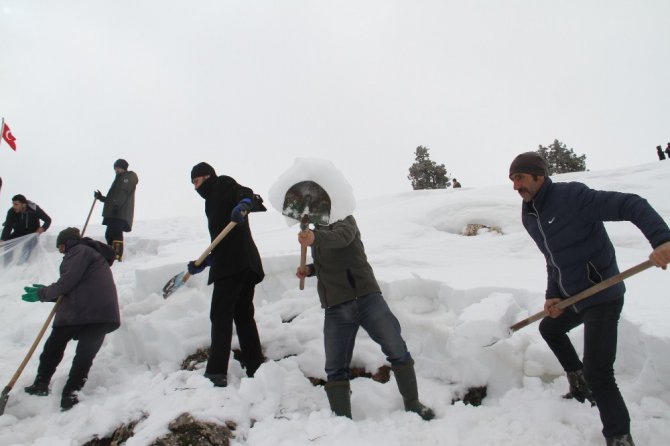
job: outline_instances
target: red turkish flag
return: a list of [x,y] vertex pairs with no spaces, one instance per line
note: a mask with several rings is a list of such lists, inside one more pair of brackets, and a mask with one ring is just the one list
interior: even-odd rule
[[16,142],[15,144],[16,139],[12,134],[10,129],[6,123],[5,123],[2,130],[2,137],[13,150],[16,151]]

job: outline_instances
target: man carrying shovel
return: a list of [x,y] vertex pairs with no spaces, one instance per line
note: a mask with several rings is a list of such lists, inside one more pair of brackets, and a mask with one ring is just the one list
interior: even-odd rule
[[208,284],[214,283],[210,312],[211,328],[211,345],[205,375],[217,387],[227,387],[227,373],[231,347],[233,321],[236,328],[241,350],[241,363],[246,369],[247,376],[252,377],[256,371],[264,361],[261,345],[254,316],[255,311],[253,301],[255,285],[261,282],[264,276],[260,255],[252,237],[247,215],[250,211],[265,210],[257,201],[251,189],[240,185],[230,176],[217,176],[213,167],[204,161],[192,167],[191,180],[198,194],[205,199],[205,212],[207,216],[210,235],[213,241],[231,221],[237,224],[218,244],[201,264],[196,265],[197,261],[190,261],[187,267],[190,275],[197,274],[210,265]]
[[337,415],[351,418],[349,369],[358,328],[362,327],[381,348],[390,363],[407,411],[415,412],[426,421],[434,418],[434,412],[419,401],[414,362],[402,336],[399,322],[384,300],[372,269],[367,260],[359,229],[353,215],[328,225],[316,225],[313,231],[307,228],[299,232],[298,241],[304,247],[310,247],[314,264],[298,267],[296,274],[302,281],[305,277],[318,276],[317,289],[322,306],[325,310],[324,335],[327,381],[325,388],[331,409]]
[[[656,211],[642,198],[633,194],[594,190],[581,183],[553,183],[549,177],[546,161],[535,151],[519,154],[511,163],[509,175],[515,189],[522,198],[522,223],[545,257],[547,264],[547,283],[545,309],[549,316],[543,319],[538,329],[566,372],[570,387],[566,398],[574,398],[581,402],[587,399],[598,407],[603,427],[602,431],[608,446],[634,446],[630,431],[630,420],[627,408],[616,383],[613,371],[617,344],[617,327],[624,300],[625,285],[619,282],[563,310],[555,306],[563,300],[619,273],[614,248],[605,229],[603,221],[630,221],[641,230],[654,249],[649,258],[653,265],[665,269],[670,261],[670,229]],[[584,354],[582,363],[566,332],[584,323]]]

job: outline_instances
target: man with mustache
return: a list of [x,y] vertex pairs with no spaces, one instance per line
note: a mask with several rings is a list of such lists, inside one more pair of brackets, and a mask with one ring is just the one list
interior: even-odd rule
[[[670,228],[646,200],[634,194],[594,190],[581,183],[554,182],[549,178],[547,162],[536,151],[519,154],[512,162],[508,173],[515,189],[522,198],[522,223],[545,257],[547,269],[547,284],[544,309],[549,314],[540,323],[539,331],[566,372],[571,390],[563,397],[576,399],[581,402],[587,399],[598,407],[603,427],[602,431],[608,446],[635,446],[630,433],[630,420],[627,408],[616,383],[613,370],[616,353],[618,322],[624,301],[625,286],[622,282],[605,289],[563,310],[554,307],[562,300],[619,273],[614,248],[603,223],[607,221],[630,221],[640,229],[653,248],[649,258],[655,266],[665,269],[670,261]],[[572,329],[584,323],[584,348],[583,361],[578,356],[567,334]]]

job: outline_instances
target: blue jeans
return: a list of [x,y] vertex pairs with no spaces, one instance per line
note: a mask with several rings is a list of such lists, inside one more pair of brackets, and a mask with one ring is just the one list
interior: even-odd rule
[[[623,304],[623,299],[614,302],[606,303],[587,308],[578,313],[569,307],[562,315],[554,319],[545,317],[540,324],[540,332],[566,372],[572,372],[583,368],[585,379],[591,390],[599,410],[603,428],[602,432],[605,437],[621,435],[630,433],[630,420],[627,408],[616,383],[614,372],[614,364],[616,356],[618,323]],[[567,334],[572,329],[584,323],[584,362],[580,360]]]
[[373,341],[380,345],[389,362],[394,366],[411,362],[412,358],[401,335],[401,328],[397,319],[393,314],[380,293],[373,293],[354,300],[340,304],[325,310],[324,330],[324,342],[326,359],[325,366],[328,382],[349,379],[349,369],[355,343],[356,334],[360,326],[365,329]]

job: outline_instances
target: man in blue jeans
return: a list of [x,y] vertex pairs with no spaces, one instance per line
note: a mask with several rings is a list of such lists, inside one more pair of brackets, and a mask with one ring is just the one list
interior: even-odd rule
[[318,276],[317,286],[321,305],[325,310],[324,335],[327,381],[325,388],[331,409],[337,415],[351,418],[349,369],[358,328],[362,327],[381,348],[390,363],[407,411],[415,412],[425,420],[434,418],[434,412],[419,401],[414,362],[401,335],[400,324],[385,302],[365,253],[359,230],[352,215],[327,226],[317,226],[314,231],[307,229],[299,233],[298,240],[301,245],[310,246],[314,263],[298,269],[296,275],[300,278]]
[[[608,446],[634,446],[630,431],[629,414],[614,377],[618,322],[624,301],[625,285],[619,282],[564,310],[554,307],[560,301],[619,273],[614,249],[604,225],[603,221],[630,221],[640,229],[653,247],[650,259],[655,266],[665,269],[670,261],[670,228],[645,199],[633,194],[594,190],[581,183],[554,183],[549,177],[546,161],[536,151],[519,154],[510,165],[509,176],[522,199],[522,223],[545,257],[547,265],[547,285],[544,308],[548,315],[540,324],[539,331],[566,372],[571,389],[565,397],[583,402],[587,399],[598,407],[603,427],[602,431]],[[567,334],[572,329],[584,323],[584,348],[583,363],[578,356]]]

